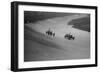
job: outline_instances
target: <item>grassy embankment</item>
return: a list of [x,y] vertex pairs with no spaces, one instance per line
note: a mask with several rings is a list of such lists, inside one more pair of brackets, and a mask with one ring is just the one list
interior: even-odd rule
[[85,18],[75,19],[70,22],[69,21],[69,25],[73,25],[73,27],[78,29],[90,32],[90,17],[83,17]]

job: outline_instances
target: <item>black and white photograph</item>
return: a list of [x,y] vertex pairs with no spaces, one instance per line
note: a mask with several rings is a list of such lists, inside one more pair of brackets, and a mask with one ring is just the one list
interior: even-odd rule
[[34,61],[40,61],[57,60],[65,60],[82,59],[86,59],[90,58],[90,25],[90,14],[76,13],[66,13],[48,12],[30,11],[24,11],[24,60],[25,62]]
[[11,54],[11,70],[14,71],[23,71],[38,70],[57,69],[69,68],[88,67],[92,67],[97,66],[97,7],[95,6],[68,5],[58,4],[39,3],[23,2],[12,2],[11,16],[11,39],[12,43]]

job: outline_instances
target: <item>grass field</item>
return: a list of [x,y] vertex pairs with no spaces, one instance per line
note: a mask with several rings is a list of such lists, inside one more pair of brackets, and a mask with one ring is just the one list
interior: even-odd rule
[[[90,58],[90,34],[91,33],[87,32],[87,26],[89,25],[85,24],[81,24],[83,21],[83,23],[87,23],[88,18],[84,15],[76,16],[74,15],[72,16],[58,17],[52,18],[45,20],[40,20],[39,22],[35,23],[29,23],[24,25],[24,60],[25,62],[34,61],[42,61],[59,60],[65,60],[82,59],[86,59]],[[56,36],[54,37],[49,36],[45,34],[45,31],[49,29],[47,28],[50,27],[55,30],[55,32]],[[70,32],[75,36],[75,40],[69,40],[64,38],[64,36],[68,31],[68,33]],[[71,27],[70,25],[74,24],[72,23],[73,24],[68,24],[69,21],[72,21],[73,19],[75,23],[78,23],[76,24],[75,24]],[[83,25],[85,26],[80,26]],[[83,19],[84,17],[84,21]],[[55,29],[54,27],[55,25]],[[89,27],[88,28],[89,30]]]
[[75,19],[69,22],[69,25],[73,25],[73,27],[78,29],[90,32],[90,17],[85,17],[83,18]]

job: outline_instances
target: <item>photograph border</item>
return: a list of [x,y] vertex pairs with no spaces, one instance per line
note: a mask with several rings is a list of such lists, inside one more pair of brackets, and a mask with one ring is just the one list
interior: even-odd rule
[[[91,6],[77,5],[62,4],[57,4],[43,3],[29,2],[25,2],[13,1],[15,2],[11,2],[11,71],[26,71],[39,70],[43,70],[58,69],[73,68],[89,67],[93,67],[97,66],[97,32],[98,34],[97,29],[97,6]],[[95,64],[78,65],[66,66],[58,66],[46,67],[32,68],[18,68],[18,6],[21,5],[29,5],[33,6],[31,5],[36,6],[34,5],[39,6],[45,6],[56,7],[60,7],[67,8],[65,7],[72,8],[77,8],[90,9],[94,9],[95,11]]]

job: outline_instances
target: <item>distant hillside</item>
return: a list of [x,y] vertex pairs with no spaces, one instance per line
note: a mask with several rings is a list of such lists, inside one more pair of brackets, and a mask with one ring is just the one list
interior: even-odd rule
[[87,17],[82,18],[71,20],[73,21],[69,22],[69,25],[73,25],[73,27],[78,29],[90,32],[90,17],[89,16]]
[[54,12],[46,12],[32,11],[24,11],[24,23],[32,22],[30,23],[35,22],[36,22],[40,20],[43,20],[56,17],[60,17],[72,15],[73,15],[78,13],[68,13]]

